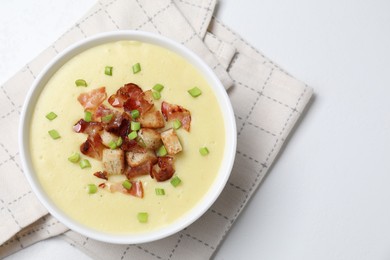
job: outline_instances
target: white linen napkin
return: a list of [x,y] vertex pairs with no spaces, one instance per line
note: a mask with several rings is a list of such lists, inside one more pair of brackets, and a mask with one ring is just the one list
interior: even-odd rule
[[[312,96],[312,88],[292,77],[233,32],[221,22],[212,17],[216,0],[100,0],[84,17],[55,42],[7,82],[0,87],[0,142],[0,245],[0,259],[36,242],[59,234],[73,245],[77,246],[95,259],[205,259],[210,258],[221,242],[272,164]],[[236,159],[232,174],[219,199],[200,219],[184,230],[167,238],[155,242],[136,245],[114,245],[95,241],[69,230],[65,226],[49,215],[33,194],[23,174],[17,145],[17,130],[20,112],[26,94],[32,82],[44,65],[66,47],[77,41],[101,32],[126,29],[142,30],[162,34],[183,44],[197,53],[215,72],[227,89],[234,108],[238,131],[238,142]]]

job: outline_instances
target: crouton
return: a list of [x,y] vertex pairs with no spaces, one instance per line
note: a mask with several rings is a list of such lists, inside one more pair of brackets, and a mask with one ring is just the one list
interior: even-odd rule
[[158,149],[162,144],[161,137],[159,132],[153,129],[149,128],[141,128],[138,132],[138,136],[142,139],[146,147],[146,148],[154,150]]
[[182,151],[182,147],[178,137],[175,131],[171,128],[161,133],[161,138],[163,143],[166,148],[169,155],[173,155],[178,153],[178,152]]
[[104,149],[103,152],[102,161],[104,170],[109,174],[107,175],[115,175],[122,174],[124,170],[125,166],[124,161],[124,151],[120,149],[113,149],[115,150],[109,149]]
[[141,124],[142,127],[151,128],[161,128],[165,125],[163,116],[161,112],[152,108],[152,109],[142,114],[141,115],[138,120]]
[[157,161],[157,157],[156,156],[152,150],[147,150],[144,152],[136,152],[130,151],[126,153],[126,160],[129,166],[133,167],[137,167],[150,160],[153,164],[154,163]]
[[103,130],[100,135],[102,140],[103,145],[107,146],[105,147],[110,147],[110,142],[112,142],[112,141],[116,143],[119,137],[114,134],[111,133],[106,131],[107,130]]

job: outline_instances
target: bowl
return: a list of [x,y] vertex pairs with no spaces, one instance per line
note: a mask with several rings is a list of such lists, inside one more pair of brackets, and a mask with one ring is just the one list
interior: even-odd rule
[[[228,96],[223,86],[212,70],[199,57],[182,45],[174,41],[155,34],[138,31],[118,31],[100,34],[83,40],[73,45],[66,49],[52,60],[42,71],[33,83],[29,91],[21,113],[21,119],[19,131],[19,146],[24,173],[33,191],[40,201],[52,215],[69,228],[81,234],[93,239],[109,243],[126,244],[132,244],[150,242],[166,237],[182,230],[187,227],[203,215],[212,205],[221,193],[226,184],[231,172],[236,152],[236,127],[234,113]],[[183,216],[170,224],[155,230],[147,230],[144,232],[121,234],[105,232],[91,228],[80,223],[66,214],[50,197],[45,191],[34,169],[32,159],[30,139],[30,135],[32,118],[36,103],[45,86],[51,77],[66,63],[72,58],[81,53],[91,48],[102,44],[119,41],[127,40],[143,42],[159,46],[169,50],[177,54],[182,57],[194,66],[201,74],[210,86],[216,97],[222,114],[225,133],[225,146],[222,159],[218,174],[208,190],[200,201]]]

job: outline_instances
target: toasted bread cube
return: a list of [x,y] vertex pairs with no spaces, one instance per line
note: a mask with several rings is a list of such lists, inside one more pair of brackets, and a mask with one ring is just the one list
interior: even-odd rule
[[117,142],[117,141],[119,137],[114,134],[111,133],[106,131],[107,130],[103,130],[101,134],[100,134],[102,141],[103,145],[106,145],[104,146],[109,147],[110,142],[112,141]]
[[153,104],[154,100],[153,98],[153,94],[152,90],[148,90],[144,92],[144,99],[151,104]]
[[103,153],[102,160],[104,170],[110,175],[115,175],[122,174],[124,170],[125,166],[124,161],[124,154],[123,150],[119,149],[113,149],[115,150],[109,149],[103,149]]
[[141,115],[138,120],[141,124],[142,127],[149,128],[161,128],[165,125],[163,116],[161,112],[152,108],[152,109],[142,114]]
[[156,156],[152,150],[148,150],[144,152],[136,152],[130,151],[126,153],[126,158],[128,165],[130,165],[132,167],[136,167],[143,164],[144,163],[149,160],[150,160],[153,162],[157,161],[157,157]]
[[175,131],[171,128],[161,133],[161,138],[163,143],[166,148],[169,155],[173,155],[178,153],[178,152],[182,151],[182,147],[178,137]]
[[138,136],[143,140],[146,146],[146,148],[150,149],[155,150],[161,146],[162,144],[161,137],[159,132],[153,129],[149,128],[141,128],[138,132]]

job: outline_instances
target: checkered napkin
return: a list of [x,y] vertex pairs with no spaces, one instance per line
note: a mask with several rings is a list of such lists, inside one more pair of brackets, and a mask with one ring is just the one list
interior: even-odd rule
[[[312,96],[312,89],[294,78],[280,68],[219,21],[211,17],[217,0],[100,0],[83,18],[60,38],[7,82],[0,86],[0,241],[0,259],[36,242],[59,234],[70,243],[78,247],[95,259],[205,259],[210,258],[231,227],[267,172]],[[187,228],[169,237],[155,242],[135,245],[116,245],[98,242],[71,231],[51,216],[35,197],[24,177],[20,161],[20,154],[16,145],[20,111],[26,94],[34,79],[46,63],[66,47],[77,41],[101,32],[127,29],[142,30],[157,33],[178,41],[196,52],[215,72],[226,88],[233,105],[237,122],[238,140],[236,159],[230,179],[218,200],[200,219]]]

